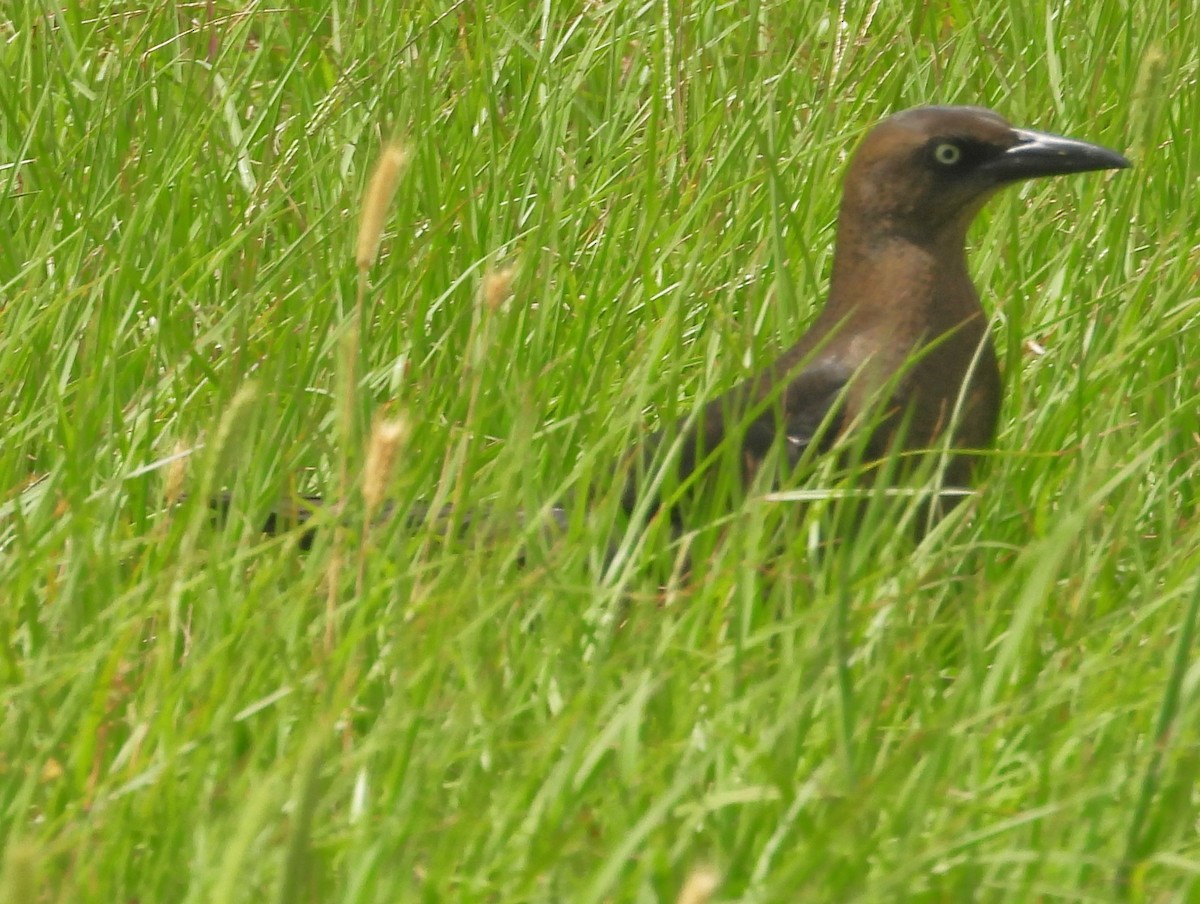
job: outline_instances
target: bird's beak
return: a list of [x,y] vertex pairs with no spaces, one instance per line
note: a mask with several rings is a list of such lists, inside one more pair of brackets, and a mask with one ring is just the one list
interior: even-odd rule
[[1000,181],[1004,182],[1089,171],[1127,168],[1132,165],[1123,155],[1102,146],[1053,134],[1016,128],[1017,143],[1000,155],[984,164],[981,168]]

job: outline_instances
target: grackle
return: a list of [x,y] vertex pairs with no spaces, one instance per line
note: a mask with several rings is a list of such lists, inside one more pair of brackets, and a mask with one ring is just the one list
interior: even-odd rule
[[[968,487],[973,483],[973,451],[989,448],[996,432],[1003,389],[985,312],[966,266],[966,233],[983,204],[1000,188],[1029,179],[1131,166],[1125,157],[1097,144],[1012,126],[992,110],[963,106],[924,106],[894,114],[871,129],[853,156],[844,180],[828,299],[808,331],[785,353],[759,373],[703,406],[695,415],[653,434],[630,455],[622,505],[632,514],[651,490],[645,483],[666,448],[678,444],[678,454],[668,471],[680,486],[709,465],[719,449],[735,451],[740,480],[751,481],[774,449],[784,469],[856,438],[861,462],[879,461],[901,452],[915,462],[923,450],[949,450],[942,485]],[[309,498],[302,506],[272,512],[263,528],[269,533],[307,520],[320,498]],[[230,501],[223,497],[212,504],[224,513]],[[643,511],[660,507],[654,498],[641,505]],[[427,513],[408,513],[412,522],[423,521]],[[551,517],[563,524],[564,511],[556,508]],[[679,523],[679,510],[672,507],[671,518]]]
[[950,457],[941,477],[943,485],[966,488],[973,482],[974,458],[961,452],[987,449],[994,439],[1001,402],[1000,374],[984,311],[966,265],[966,230],[987,200],[1000,188],[1028,179],[1131,166],[1124,156],[1095,144],[1013,126],[989,109],[960,106],[925,106],[896,113],[871,130],[853,156],[844,180],[828,299],[810,329],[771,365],[705,405],[687,426],[673,425],[652,436],[635,458],[637,465],[625,487],[624,506],[632,510],[658,449],[682,434],[676,478],[683,483],[716,449],[740,443],[741,480],[749,481],[772,449],[778,447],[787,466],[794,467],[806,453],[825,452],[857,427],[868,432],[857,445],[864,464],[895,453],[944,448],[961,451]]

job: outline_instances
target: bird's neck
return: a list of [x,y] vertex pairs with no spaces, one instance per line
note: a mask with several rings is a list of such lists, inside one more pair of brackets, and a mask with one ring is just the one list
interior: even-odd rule
[[844,222],[839,229],[828,302],[822,318],[841,322],[846,328],[890,331],[898,340],[921,341],[914,331],[926,334],[952,331],[984,316],[967,268],[964,232],[951,234],[926,241],[864,228],[846,229]]

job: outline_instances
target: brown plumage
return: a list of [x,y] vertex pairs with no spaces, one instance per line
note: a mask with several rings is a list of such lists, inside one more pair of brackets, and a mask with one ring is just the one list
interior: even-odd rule
[[[975,107],[929,106],[896,113],[873,128],[856,152],[845,175],[828,300],[809,330],[772,365],[704,406],[697,416],[659,431],[634,453],[624,495],[625,508],[633,513],[647,492],[645,481],[663,450],[682,436],[675,476],[682,483],[735,441],[742,480],[751,479],[774,449],[785,469],[858,434],[860,459],[868,463],[894,454],[943,447],[964,452],[988,448],[994,439],[1001,400],[1000,375],[983,308],[966,266],[966,232],[984,203],[1001,187],[1028,179],[1130,166],[1123,156],[1098,145],[1014,127],[993,111]],[[958,454],[950,459],[942,480],[955,486],[972,484],[972,457]],[[305,507],[271,514],[265,528],[272,534],[286,523],[303,522],[320,499],[310,499]],[[424,513],[409,513],[412,521],[424,520]],[[226,510],[227,498],[213,504]]]
[[[929,106],[897,113],[875,127],[856,150],[845,177],[828,299],[810,329],[772,365],[706,405],[692,423],[669,427],[650,439],[626,488],[625,506],[632,510],[641,494],[640,483],[663,444],[684,433],[677,476],[683,481],[736,432],[743,480],[751,477],[774,447],[792,467],[807,453],[827,450],[848,431],[869,430],[858,445],[862,460],[869,463],[897,451],[917,451],[943,446],[962,451],[986,449],[994,440],[1001,401],[1000,374],[985,315],[966,265],[966,230],[987,200],[1000,188],[1026,179],[1130,166],[1122,155],[1094,144],[1013,127],[993,111],[975,107]],[[952,456],[942,480],[965,487],[972,482],[972,458]]]

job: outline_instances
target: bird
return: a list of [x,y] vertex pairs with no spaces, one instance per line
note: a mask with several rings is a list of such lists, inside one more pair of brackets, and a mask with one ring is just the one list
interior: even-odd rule
[[[727,451],[743,487],[753,482],[768,461],[784,473],[835,449],[853,446],[861,464],[879,463],[903,455],[907,467],[893,470],[895,480],[932,452],[945,456],[941,485],[967,489],[975,483],[979,450],[990,449],[996,436],[1002,400],[1001,374],[985,311],[967,265],[967,230],[987,201],[1004,187],[1033,179],[1131,167],[1124,155],[1098,144],[1012,125],[1002,115],[983,107],[932,105],[899,111],[873,126],[852,155],[843,180],[828,295],[811,325],[787,350],[760,371],[635,445],[615,470],[625,470],[621,501],[626,513],[650,516],[667,506],[673,525],[683,527],[684,509],[666,485],[695,489],[696,477]],[[268,534],[305,521],[324,502],[309,496],[298,504],[271,512],[263,526]],[[554,506],[550,520],[565,525],[566,509]],[[428,511],[408,511],[411,524],[429,519]],[[213,507],[227,512],[231,500],[222,496]],[[436,519],[471,520],[440,511]]]
[[[968,453],[989,448],[995,440],[1002,400],[1001,375],[985,312],[967,266],[967,230],[987,201],[1002,188],[1031,179],[1131,166],[1123,155],[1094,143],[1014,126],[993,110],[975,106],[922,106],[898,112],[876,125],[865,137],[848,164],[837,221],[830,286],[825,303],[810,328],[771,364],[706,404],[684,425],[672,424],[652,435],[636,455],[622,500],[629,511],[642,495],[642,484],[664,446],[680,438],[675,478],[682,485],[721,448],[736,450],[742,483],[751,481],[774,448],[782,456],[785,473],[807,457],[828,452],[853,432],[860,463],[879,462],[896,453],[908,453],[906,471],[920,465],[921,452],[950,450],[941,481],[945,487],[966,489],[973,485],[979,457]],[[949,507],[962,494],[946,494]]]

